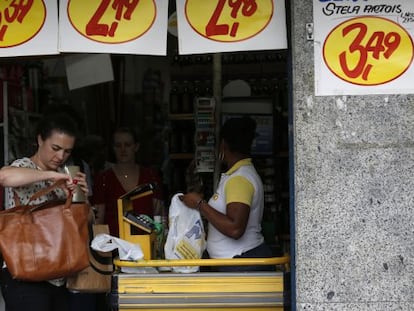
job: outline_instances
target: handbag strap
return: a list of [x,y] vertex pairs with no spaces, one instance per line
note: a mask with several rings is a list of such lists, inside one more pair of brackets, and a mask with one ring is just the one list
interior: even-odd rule
[[[28,206],[29,204],[29,203],[50,192],[59,186],[63,184],[64,180],[58,180],[58,181],[52,184],[45,188],[40,189],[40,190],[31,196],[27,204]],[[19,197],[16,191],[13,188],[13,199],[15,203],[15,206],[21,206],[21,202]]]
[[[39,198],[40,197],[45,195],[52,191],[58,187],[62,185],[66,182],[66,181],[62,179],[57,181],[45,188],[43,188],[41,189],[30,197],[29,202],[31,202]],[[67,197],[71,199],[71,195]]]
[[93,229],[94,223],[89,223],[88,225],[89,237],[89,243],[90,260],[89,258],[90,265],[95,271],[101,274],[106,275],[111,275],[113,272],[113,268],[112,255],[108,256],[102,256],[96,251],[91,247],[91,243],[95,236],[94,231]]
[[21,204],[20,198],[19,197],[16,191],[14,189],[12,190],[13,194],[13,199],[15,203],[15,206],[20,206]]

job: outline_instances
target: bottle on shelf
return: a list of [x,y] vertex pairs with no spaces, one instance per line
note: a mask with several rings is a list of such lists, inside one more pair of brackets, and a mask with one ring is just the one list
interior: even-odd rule
[[180,129],[175,125],[176,126],[172,126],[170,134],[170,138],[169,151],[171,153],[176,153],[180,152],[181,148],[181,141],[180,137],[181,133]]
[[186,80],[183,83],[181,97],[182,114],[183,113],[187,114],[193,112],[193,97],[191,84]]
[[171,114],[176,114],[181,112],[181,101],[179,87],[178,82],[174,80],[173,82],[172,80],[172,87],[171,87],[169,103],[170,111]]

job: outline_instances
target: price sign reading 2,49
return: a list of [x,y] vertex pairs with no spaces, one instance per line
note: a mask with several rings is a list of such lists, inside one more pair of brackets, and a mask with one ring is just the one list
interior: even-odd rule
[[92,40],[103,43],[119,43],[132,41],[145,34],[152,26],[156,18],[156,8],[154,0],[132,0],[128,1],[110,0],[69,0],[67,10],[70,21],[73,27],[82,35]]
[[329,69],[337,76],[343,80],[354,84],[370,86],[384,84],[397,78],[403,74],[411,65],[413,58],[413,42],[406,30],[396,23],[390,20],[378,17],[370,17],[366,16],[348,20],[334,28],[326,38],[323,49],[323,54],[325,62]]
[[218,0],[214,1],[208,0],[187,0],[185,6],[185,12],[187,20],[192,28],[200,35],[208,39],[221,42],[234,42],[248,39],[260,33],[269,23],[273,15],[273,0]]

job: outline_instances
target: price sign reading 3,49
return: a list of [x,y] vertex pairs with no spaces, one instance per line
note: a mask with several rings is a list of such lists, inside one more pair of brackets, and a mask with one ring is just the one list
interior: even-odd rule
[[384,84],[397,78],[403,74],[411,65],[413,58],[413,43],[411,38],[404,28],[392,21],[384,18],[366,16],[348,20],[334,28],[326,38],[323,49],[323,54],[325,62],[329,69],[337,76],[343,80],[354,84],[367,86]]
[[46,16],[46,8],[44,2],[41,0],[30,0],[26,1],[0,1],[0,48],[6,48],[20,45],[32,39],[40,31],[44,24]]
[[214,1],[198,0],[186,0],[185,9],[186,18],[191,27],[199,34],[204,37],[215,41],[224,42],[233,42],[245,40],[255,36],[261,32],[269,23],[273,15],[273,0],[218,0]]
[[121,43],[135,40],[145,34],[152,26],[156,18],[156,8],[154,0],[132,0],[128,1],[114,0],[69,0],[67,10],[70,21],[74,28],[82,35],[92,40],[103,43]]

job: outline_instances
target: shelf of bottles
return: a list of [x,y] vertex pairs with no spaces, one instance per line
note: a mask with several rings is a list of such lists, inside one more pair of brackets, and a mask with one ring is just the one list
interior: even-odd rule
[[33,136],[32,138],[33,129],[39,116],[38,112],[40,111],[43,100],[44,93],[43,88],[43,80],[44,76],[42,63],[38,61],[17,62],[9,61],[10,62],[0,63],[0,80],[1,84],[0,91],[0,114],[2,133],[2,143],[3,147],[1,156],[3,164],[7,164],[16,158],[29,155],[33,152],[35,143]]
[[195,120],[196,124],[195,135],[195,149],[196,171],[199,173],[213,173],[215,168],[215,139],[216,135],[215,130],[215,100],[211,97],[200,97],[195,99]]
[[[263,225],[266,229],[266,240],[273,245],[277,245],[281,243],[280,237],[289,232],[288,223],[289,186],[288,165],[288,108],[287,50],[276,51],[256,51],[221,53],[221,81],[223,87],[233,80],[243,80],[249,84],[251,92],[251,97],[258,97],[271,98],[274,104],[273,116],[274,132],[273,138],[274,148],[271,156],[256,159],[261,170],[264,185],[266,206]],[[171,80],[169,117],[172,131],[177,133],[171,137],[170,159],[175,159],[175,165],[182,170],[183,175],[188,173],[188,165],[194,160],[197,173],[202,181],[204,190],[212,191],[213,184],[210,161],[215,153],[210,149],[206,152],[202,152],[203,148],[202,144],[214,145],[214,137],[207,131],[199,131],[198,108],[194,98],[211,98],[213,81],[213,55],[209,54],[191,55],[180,55],[173,46],[170,56],[170,76]],[[184,183],[183,177],[177,176],[176,182]],[[191,138],[193,142],[192,147],[188,147]]]

